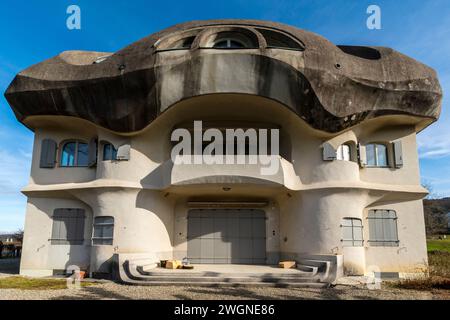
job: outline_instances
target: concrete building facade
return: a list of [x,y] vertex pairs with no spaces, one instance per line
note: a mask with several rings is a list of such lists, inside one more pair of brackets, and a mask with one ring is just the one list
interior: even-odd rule
[[[420,182],[416,134],[439,118],[442,93],[436,74],[432,69],[389,48],[338,46],[315,34],[282,24],[248,20],[215,20],[190,22],[165,29],[114,53],[75,51],[65,52],[18,73],[5,94],[18,119],[35,133],[30,182],[22,191],[28,198],[21,268],[21,275],[48,276],[75,266],[99,275],[112,273],[114,255],[143,255],[152,260],[188,258],[192,263],[221,264],[277,264],[280,259],[299,259],[308,255],[341,255],[345,274],[367,274],[371,272],[394,272],[404,276],[427,271],[427,259],[422,199],[427,193]],[[207,129],[279,129],[279,149],[276,174],[261,174],[262,164],[176,164],[171,156],[175,142],[170,138],[177,127],[193,133],[194,121],[203,121],[202,135]]]

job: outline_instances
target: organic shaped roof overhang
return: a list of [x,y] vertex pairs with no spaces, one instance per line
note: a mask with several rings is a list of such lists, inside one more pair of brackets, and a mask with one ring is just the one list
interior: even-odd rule
[[[201,95],[219,93],[239,93],[260,96],[275,100],[288,107],[314,128],[325,132],[334,133],[372,118],[385,115],[409,115],[432,122],[438,119],[441,107],[442,93],[437,76],[434,70],[392,49],[379,47],[336,46],[321,36],[283,24],[250,20],[214,20],[210,21],[195,21],[176,25],[142,39],[115,53],[69,51],[25,69],[17,75],[4,94],[19,121],[24,122],[28,117],[42,115],[61,115],[79,117],[116,132],[126,133],[138,131],[146,127],[170,106],[182,100]],[[234,50],[205,48],[204,44],[213,32],[239,32],[241,28],[244,34],[253,34],[258,44],[256,48]],[[277,34],[298,45],[290,50],[278,49],[268,45],[269,41],[263,34]],[[183,51],[172,53],[168,44],[181,40],[186,36],[195,37]]]

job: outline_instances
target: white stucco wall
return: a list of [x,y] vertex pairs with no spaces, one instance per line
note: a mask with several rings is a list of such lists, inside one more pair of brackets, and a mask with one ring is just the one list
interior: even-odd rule
[[[28,198],[23,247],[20,272],[22,275],[39,276],[48,276],[53,274],[53,270],[63,270],[72,265],[76,265],[83,269],[87,269],[90,264],[90,258],[92,223],[92,213],[89,207],[79,201],[72,199],[50,198]],[[85,210],[84,244],[80,245],[72,245],[52,244],[50,240],[52,235],[52,227],[53,223],[52,216],[56,208],[80,208]]]
[[[80,119],[57,117],[43,120],[41,128],[36,131],[30,182],[24,192],[29,196],[22,267],[22,273],[49,274],[52,269],[59,269],[71,260],[83,260],[93,272],[109,272],[111,256],[115,253],[146,253],[156,258],[183,258],[187,249],[186,240],[188,200],[202,196],[212,202],[225,199],[242,201],[263,200],[271,204],[264,208],[267,215],[267,255],[272,263],[279,257],[296,257],[303,254],[343,254],[345,269],[352,273],[363,274],[369,265],[378,264],[382,270],[416,270],[416,265],[426,265],[426,256],[422,206],[419,199],[424,195],[420,183],[416,140],[414,127],[388,117],[376,119],[338,134],[324,134],[311,129],[288,109],[270,100],[249,96],[227,95],[218,97],[214,95],[187,100],[168,110],[148,128],[133,135],[122,135],[105,130]],[[281,128],[286,159],[280,159],[280,169],[275,176],[263,177],[257,167],[241,165],[224,169],[219,166],[173,166],[170,162],[170,131],[179,124],[199,120],[223,119],[275,124]],[[85,206],[92,216],[113,216],[115,221],[113,246],[90,246],[92,219],[86,230],[89,244],[77,249],[52,248],[48,242],[51,223],[50,215],[54,208],[67,205]],[[80,139],[86,141],[95,136],[101,142],[112,142],[116,147],[124,143],[131,143],[130,161],[102,161],[100,148],[97,168],[65,168],[39,169],[40,146],[42,139],[51,138],[59,144],[68,139]],[[368,240],[367,211],[370,207],[394,209],[398,212],[400,247],[372,247],[352,248],[342,246],[341,219],[347,217],[362,219],[364,226],[364,240]],[[322,146],[325,141],[336,147],[348,141],[352,144],[382,141],[389,143],[398,139],[402,140],[404,164],[403,168],[361,168],[356,161],[356,149],[352,150],[353,161],[322,161]],[[232,187],[231,193],[223,194],[222,186]],[[67,250],[72,250],[71,257],[67,256]],[[391,164],[393,154],[390,149]]]

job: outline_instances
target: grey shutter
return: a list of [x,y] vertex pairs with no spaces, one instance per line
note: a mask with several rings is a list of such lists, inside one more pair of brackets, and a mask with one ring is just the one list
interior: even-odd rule
[[332,145],[327,142],[326,141],[323,145],[323,160],[326,161],[332,161],[337,159],[336,151]]
[[92,138],[89,143],[89,149],[88,162],[88,166],[91,167],[95,166],[97,163],[97,140],[96,138]]
[[54,210],[53,218],[53,222],[51,244],[71,244],[78,245],[83,244],[84,238],[85,215],[83,209],[60,208]]
[[399,140],[393,142],[394,156],[394,163],[396,168],[401,168],[403,165],[402,143],[400,140]]
[[117,151],[117,160],[129,160],[130,158],[130,144],[126,144],[119,146],[119,147]]
[[366,150],[365,146],[361,144],[358,144],[358,153],[359,163],[361,167],[365,167],[367,165],[367,161]]
[[43,139],[41,145],[40,164],[40,168],[53,168],[55,167],[56,159],[56,153],[57,145],[55,141],[51,139]]

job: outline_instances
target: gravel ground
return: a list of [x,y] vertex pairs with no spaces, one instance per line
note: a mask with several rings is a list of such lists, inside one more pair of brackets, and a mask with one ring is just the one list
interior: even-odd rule
[[[130,286],[109,282],[100,282],[90,286],[77,289],[51,290],[34,290],[0,289],[0,300],[28,300],[93,299],[197,299],[218,300],[241,299],[281,299],[286,300],[293,299],[297,300],[306,299],[330,299],[334,300],[347,299],[380,299],[384,300],[395,299],[421,300],[440,299],[450,300],[450,291],[440,290],[436,292],[396,289],[384,285],[378,290],[370,290],[365,286],[366,279],[362,277],[346,277],[341,279],[335,287],[326,289],[310,288],[292,288],[250,287],[239,288],[227,287],[219,288],[192,286]],[[19,264],[17,259],[0,259],[0,277],[11,276],[17,274]]]
[[262,287],[240,288],[220,288],[184,286],[128,286],[110,282],[101,283],[79,289],[49,290],[32,290],[0,289],[0,299],[4,300],[23,299],[48,299],[52,300],[65,299],[174,299],[214,299],[218,300],[239,299],[330,299],[334,300],[347,299],[406,299],[411,300],[450,299],[450,293],[446,291],[425,292],[421,291],[392,289],[384,286],[379,290],[370,290],[361,285],[338,285],[332,288],[325,289],[305,288],[274,288]]

